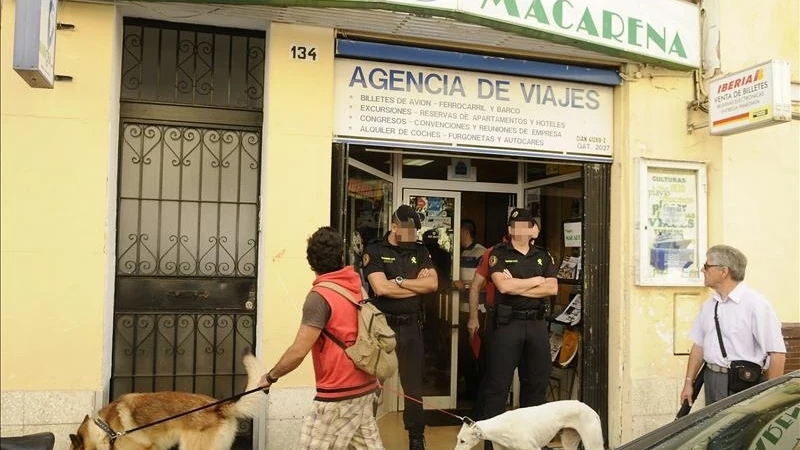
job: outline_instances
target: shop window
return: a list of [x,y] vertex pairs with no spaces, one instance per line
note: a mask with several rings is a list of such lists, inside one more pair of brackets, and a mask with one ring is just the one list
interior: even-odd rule
[[[440,156],[412,154],[403,154],[403,177],[419,179],[448,180],[448,166],[453,165],[453,156]],[[467,159],[478,176],[475,181],[489,183],[503,183],[514,184],[518,182],[518,165],[516,161],[507,160]]]
[[392,172],[392,154],[385,150],[379,150],[355,146],[350,146],[349,157],[385,173],[390,176]]
[[479,159],[473,159],[472,164],[476,169],[478,182],[499,183],[505,183],[514,184],[518,183],[518,163],[510,161],[506,161]]
[[403,158],[402,177],[407,178],[438,180],[447,180],[448,166],[451,162],[451,158],[438,156],[413,154],[404,154]]
[[559,175],[564,175],[576,172],[580,172],[582,169],[582,164],[571,164],[561,162],[557,163],[525,163],[525,182],[528,183]]
[[349,213],[347,222],[345,226],[345,230],[351,244],[348,263],[355,263],[354,254],[361,254],[361,248],[367,243],[374,239],[382,237],[388,230],[387,225],[394,208],[392,199],[393,191],[391,183],[381,178],[354,167],[350,165],[347,192],[347,198]]

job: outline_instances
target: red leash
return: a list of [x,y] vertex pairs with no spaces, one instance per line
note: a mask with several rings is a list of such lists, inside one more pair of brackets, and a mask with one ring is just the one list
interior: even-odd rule
[[[422,400],[415,398],[395,390],[387,387],[379,381],[378,384],[380,389],[385,390],[397,396],[410,400],[419,404],[425,406]],[[467,416],[462,417],[445,410],[437,408],[431,408],[431,410],[437,411],[457,419],[463,422],[468,421],[472,422]]]

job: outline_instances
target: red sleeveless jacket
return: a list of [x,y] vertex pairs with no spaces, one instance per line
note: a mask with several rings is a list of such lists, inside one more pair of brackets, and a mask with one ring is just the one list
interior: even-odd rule
[[[341,347],[321,333],[319,338],[312,348],[312,356],[316,378],[317,394],[314,400],[325,401],[337,401],[364,396],[377,390],[377,379],[357,368]],[[321,275],[315,279],[312,290],[322,296],[330,306],[331,314],[325,329],[346,345],[350,345],[356,340],[358,332],[357,319],[357,310],[350,301],[331,289],[317,285],[322,282],[333,282],[350,292],[355,300],[361,300],[361,279],[352,267],[348,266],[340,270]]]

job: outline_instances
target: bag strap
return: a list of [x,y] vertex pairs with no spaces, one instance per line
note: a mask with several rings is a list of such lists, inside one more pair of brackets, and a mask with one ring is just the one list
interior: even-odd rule
[[[336,292],[341,295],[352,303],[353,305],[358,306],[358,301],[356,301],[350,292],[339,285],[339,284],[327,281],[325,281],[317,284],[315,287],[324,287],[332,290]],[[362,289],[363,292],[363,286]]]
[[[359,308],[358,302],[353,297],[351,293],[336,283],[325,281],[317,284],[315,287],[325,287],[341,295],[349,301],[354,307]],[[322,333],[333,341],[338,346],[343,350],[346,350],[347,346],[330,332],[327,328],[323,328]],[[362,288],[362,295],[363,293],[363,286]]]
[[323,334],[330,339],[338,346],[343,350],[346,350],[347,346],[340,340],[333,335],[333,334],[329,332],[327,328],[323,328],[322,331]]
[[727,354],[724,345],[720,329],[719,321],[718,316],[718,307],[720,302],[716,301],[714,312],[714,316],[715,326],[719,344],[723,358],[727,361]]

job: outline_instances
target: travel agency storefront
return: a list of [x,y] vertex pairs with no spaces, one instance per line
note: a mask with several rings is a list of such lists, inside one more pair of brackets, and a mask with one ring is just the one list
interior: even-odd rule
[[[530,207],[541,221],[542,239],[561,269],[559,294],[552,303],[556,315],[581,295],[582,318],[553,324],[554,333],[579,335],[579,352],[554,370],[551,398],[580,398],[601,414],[611,446],[629,440],[670,414],[678,387],[658,381],[681,379],[685,351],[665,336],[663,314],[672,315],[677,285],[684,305],[697,305],[703,294],[698,270],[707,240],[706,219],[722,212],[699,194],[722,174],[705,169],[719,164],[721,155],[704,150],[705,135],[686,133],[686,105],[696,93],[693,71],[701,65],[699,7],[684,1],[625,2],[487,0],[271,2],[74,2],[58,2],[58,29],[55,73],[62,76],[53,90],[32,90],[3,63],[3,357],[4,434],[47,424],[71,432],[86,412],[125,392],[164,389],[196,390],[221,397],[241,390],[240,350],[254,349],[267,366],[274,363],[293,338],[312,275],[305,259],[305,240],[318,226],[330,224],[341,229],[348,245],[348,262],[358,266],[361,242],[384,234],[390,214],[400,203],[411,203],[425,216],[424,228],[438,230],[438,246],[450,255],[439,291],[429,302],[427,329],[426,399],[432,407],[467,408],[474,388],[462,364],[465,292],[452,285],[463,277],[458,256],[460,218],[476,222],[479,242],[489,246],[500,240],[509,207]],[[291,448],[314,389],[311,363],[306,363],[271,389],[266,421],[249,432],[258,448]],[[8,422],[5,405],[15,402],[68,405],[43,419],[26,415]],[[15,1],[5,1],[2,28],[2,54],[12,54]],[[40,271],[24,254],[59,259],[52,284],[35,283]],[[647,228],[637,214],[662,208],[664,223]],[[23,150],[35,134],[50,164]],[[36,211],[26,207],[37,194],[50,205],[80,205]],[[641,203],[652,197],[643,192],[674,199],[669,203]],[[401,402],[386,398],[381,411],[403,408]],[[24,245],[55,235],[52,247]],[[30,193],[29,174],[34,173],[40,189]],[[43,231],[39,223],[58,223],[56,230]],[[30,358],[32,354],[48,354],[47,362]],[[36,133],[45,124],[58,133]]]

